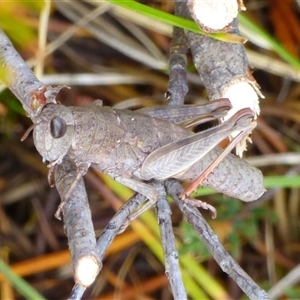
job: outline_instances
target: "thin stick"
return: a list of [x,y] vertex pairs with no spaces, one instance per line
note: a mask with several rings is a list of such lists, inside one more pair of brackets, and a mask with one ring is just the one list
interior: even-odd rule
[[[68,238],[68,242],[71,254],[74,277],[76,283],[85,287],[90,285],[94,281],[102,266],[98,256],[98,253],[96,245],[96,239],[86,192],[83,179],[81,178],[77,183],[72,192],[68,197],[64,199],[61,211],[63,216],[65,232]],[[74,162],[67,156],[66,156],[61,164],[55,168],[55,185],[60,195],[64,195],[69,194],[69,189],[77,175],[77,168]]]
[[[139,194],[136,194],[122,206],[119,210],[111,220],[106,227],[100,238],[98,239],[97,244],[99,259],[101,263],[108,248],[115,238],[118,233],[122,230],[122,226],[127,223],[127,221],[130,215],[145,201],[145,197]],[[73,288],[71,293],[68,299],[75,300],[80,300],[86,288],[77,284],[75,284]]]
[[171,214],[172,213],[169,204],[167,200],[167,195],[164,187],[162,183],[157,182],[155,185],[156,189],[160,192],[160,196],[158,201],[156,205],[156,210],[157,216],[161,237],[162,244],[164,253],[165,263],[165,272],[169,280],[171,287],[173,296],[175,300],[182,300],[187,299],[186,291],[183,283],[180,269],[179,264],[179,255],[175,245],[175,239],[172,227]]
[[199,236],[223,271],[227,273],[245,293],[250,299],[269,299],[267,293],[256,284],[251,278],[236,262],[224,248],[221,244],[217,236],[213,231],[197,209],[190,205],[179,199],[179,195],[183,192],[183,189],[179,183],[171,179],[166,181],[165,185],[167,189],[168,194],[171,195],[174,200],[177,204],[189,223],[191,224],[195,231]]
[[[100,268],[97,258],[96,241],[91,219],[91,213],[88,206],[86,193],[84,184],[82,180],[74,189],[74,193],[70,199],[66,199],[70,179],[77,174],[76,169],[70,160],[66,158],[63,164],[56,166],[54,173],[57,180],[58,188],[62,201],[67,203],[63,206],[63,211],[65,226],[65,231],[68,237],[70,249],[72,255],[75,274],[75,279],[79,284],[87,285],[91,282],[98,272]],[[0,78],[15,95],[23,106],[28,116],[35,122],[41,107],[45,104],[51,102],[56,103],[55,97],[62,87],[56,87],[46,86],[42,84],[28,67],[24,61],[14,48],[11,42],[0,28],[0,65],[4,68],[0,73]],[[82,244],[82,239],[89,239],[89,244],[83,251]],[[84,273],[88,264],[90,270],[93,275]],[[84,212],[85,217],[79,217],[80,212]]]
[[169,75],[168,92],[167,99],[169,105],[180,105],[184,104],[184,99],[188,91],[187,80],[187,60],[186,56],[187,48],[187,41],[184,34],[184,30],[174,26],[170,52],[169,65]]

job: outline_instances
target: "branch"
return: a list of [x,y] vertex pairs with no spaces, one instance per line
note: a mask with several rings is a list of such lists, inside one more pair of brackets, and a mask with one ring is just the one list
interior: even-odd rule
[[[196,34],[189,31],[185,31],[193,57],[194,63],[206,89],[210,100],[227,97],[226,93],[230,86],[236,83],[244,81],[249,83],[254,88],[255,92],[262,96],[259,90],[259,87],[255,80],[252,76],[249,69],[249,62],[245,52],[244,45],[235,43],[223,42],[201,35]],[[187,5],[184,1],[176,1],[180,16],[187,18],[191,18]],[[240,35],[238,28],[238,23],[235,17],[230,25],[230,34]]]
[[[136,194],[127,201],[119,210],[111,220],[106,227],[100,238],[98,239],[97,244],[98,252],[99,256],[98,257],[101,263],[103,259],[105,254],[105,253],[110,245],[113,241],[118,233],[122,230],[122,226],[127,223],[127,221],[131,214],[145,201],[145,197],[139,194]],[[68,299],[71,300],[80,300],[86,288],[77,284],[76,284],[73,288],[71,293]]]
[[[259,103],[259,97],[264,98],[257,83],[251,73],[247,56],[245,50],[244,45],[235,43],[219,41],[206,36],[197,34],[186,30],[185,32],[191,51],[194,63],[208,94],[209,100],[213,100],[221,98],[229,98],[232,104],[232,108],[224,119],[227,120],[231,117],[238,111],[244,108],[250,108],[253,112],[255,120],[260,112]],[[177,0],[178,10],[181,16],[185,18],[191,18],[186,1]],[[247,148],[247,141],[251,139],[246,134],[236,147],[236,152],[240,157]],[[233,18],[233,21],[228,25],[229,31],[227,32],[238,36],[240,35],[237,18]],[[218,5],[222,7],[222,3],[216,3],[208,0],[212,6]],[[232,134],[231,137],[235,138],[237,134]],[[195,1],[187,0],[190,4]],[[246,8],[242,4],[242,9]]]
[[[250,75],[248,60],[246,56],[244,46],[237,44],[221,42],[202,35],[198,35],[189,31],[185,31],[186,36],[191,50],[195,65],[206,89],[210,100],[226,97],[233,99],[233,107],[241,108],[241,105],[236,105],[236,97],[232,95],[232,91],[235,91],[235,84],[239,85],[240,82],[248,84],[248,88],[252,91],[252,101],[251,107],[253,111],[259,113],[257,94],[261,95],[257,84],[251,74]],[[173,198],[187,219],[211,253],[224,272],[228,273],[248,296],[252,299],[269,299],[265,291],[259,288],[256,284],[240,267],[223,247],[220,243],[217,237],[196,208],[185,203],[179,199],[179,195],[184,191],[181,186],[176,180],[167,180],[165,183],[167,189],[167,193]],[[179,15],[186,18],[191,18],[186,1],[181,1],[177,0],[175,3],[175,12]],[[237,22],[235,19],[231,25],[231,29],[230,33],[239,34],[237,27]],[[199,164],[206,163],[206,156],[194,166],[198,171]],[[217,174],[213,174],[218,178]]]
[[[90,210],[87,201],[86,191],[82,180],[76,187],[71,198],[67,200],[65,196],[72,179],[76,177],[77,171],[72,161],[66,158],[62,164],[56,166],[54,173],[58,190],[63,203],[65,203],[62,209],[64,217],[65,229],[69,242],[69,246],[73,261],[72,261],[75,274],[75,281],[86,286],[90,284],[94,279],[100,268],[97,256],[96,243],[95,236],[92,224]],[[5,33],[0,28],[0,65],[3,66],[4,71],[0,73],[0,78],[15,95],[23,106],[27,114],[34,123],[43,105],[50,102],[56,103],[55,98],[61,87],[44,86],[27,66],[24,61],[14,48]],[[86,242],[89,239],[89,245],[83,248],[82,241]],[[87,275],[85,266],[89,266]],[[80,214],[83,213],[85,217]]]
[[157,216],[160,232],[164,255],[165,261],[165,272],[169,280],[171,286],[172,292],[174,299],[182,300],[187,299],[185,288],[183,284],[181,273],[179,265],[179,255],[175,245],[175,239],[172,227],[171,216],[171,211],[166,192],[164,185],[162,183],[156,182],[154,186],[160,192],[160,196],[158,201],[156,205],[156,210]]
[[10,41],[3,31],[0,28],[0,64],[2,69],[0,72],[0,79],[14,94],[21,103],[24,109],[33,122],[35,121],[40,109],[44,104],[52,102],[52,103],[56,103],[55,97],[62,87],[52,87],[43,85],[36,77],[33,72],[29,69],[24,61],[15,49]]
[[179,183],[171,179],[165,182],[167,192],[176,202],[180,209],[201,239],[209,250],[212,255],[223,271],[227,273],[245,293],[250,299],[269,299],[267,293],[258,286],[251,278],[234,260],[221,244],[217,236],[210,227],[198,210],[179,199],[179,195],[183,192],[183,189]]
[[[163,183],[154,182],[154,185],[159,192],[159,198],[156,206],[156,210],[165,260],[165,272],[169,281],[174,299],[182,300],[187,298],[186,291],[183,283],[178,260],[179,255],[175,245],[175,237],[172,229],[171,214],[171,210],[167,198],[167,194]],[[183,105],[185,96],[188,92],[187,79],[187,60],[186,56],[187,48],[187,41],[184,34],[184,32],[181,28],[174,27],[173,32],[170,52],[169,65],[169,76],[167,102],[168,105]],[[176,5],[175,7],[175,13],[176,11]]]
[[169,99],[167,96],[168,104],[171,105],[182,105],[184,102],[184,98],[188,91],[187,80],[187,60],[186,56],[187,48],[187,41],[184,34],[184,30],[174,26],[173,32],[170,52],[169,67],[169,78],[168,89]]
[[[98,256],[98,252],[96,246],[96,239],[91,217],[91,213],[85,188],[83,178],[81,178],[72,193],[71,197],[64,202],[61,209],[62,211],[64,222],[64,229],[69,241],[69,248],[71,253],[74,277],[76,283],[85,287],[90,285],[94,281],[102,266]],[[63,158],[63,162],[58,166],[56,166],[55,179],[56,187],[60,195],[64,195],[68,192],[71,185],[75,180],[77,172],[77,168],[74,162],[67,156]]]

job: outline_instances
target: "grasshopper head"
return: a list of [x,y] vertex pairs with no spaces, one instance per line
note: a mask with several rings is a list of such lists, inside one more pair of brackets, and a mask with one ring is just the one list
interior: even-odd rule
[[62,105],[52,104],[54,103],[50,103],[45,105],[34,127],[33,137],[36,148],[43,158],[44,161],[48,161],[54,164],[60,163],[62,159],[67,153],[71,145],[74,133],[74,122],[73,115],[70,109]]

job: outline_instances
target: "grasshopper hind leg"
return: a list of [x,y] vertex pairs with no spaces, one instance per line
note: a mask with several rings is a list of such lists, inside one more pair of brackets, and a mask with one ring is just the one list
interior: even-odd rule
[[240,131],[237,135],[231,142],[213,162],[199,175],[197,179],[192,182],[185,190],[181,196],[183,200],[191,195],[191,193],[195,191],[197,187],[201,185],[203,181],[207,178],[207,176],[213,172],[213,171],[220,163],[230,152],[233,148],[246,138],[247,139],[256,125],[256,122],[252,119],[254,119],[253,113],[254,112],[247,108],[241,110],[234,115],[231,119],[234,120],[234,125],[232,128],[232,133],[235,130]]

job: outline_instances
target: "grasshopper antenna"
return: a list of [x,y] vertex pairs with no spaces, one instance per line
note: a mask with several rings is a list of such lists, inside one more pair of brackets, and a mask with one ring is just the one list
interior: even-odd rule
[[25,132],[21,138],[21,142],[22,142],[27,138],[30,133],[37,125],[38,124],[32,124]]

